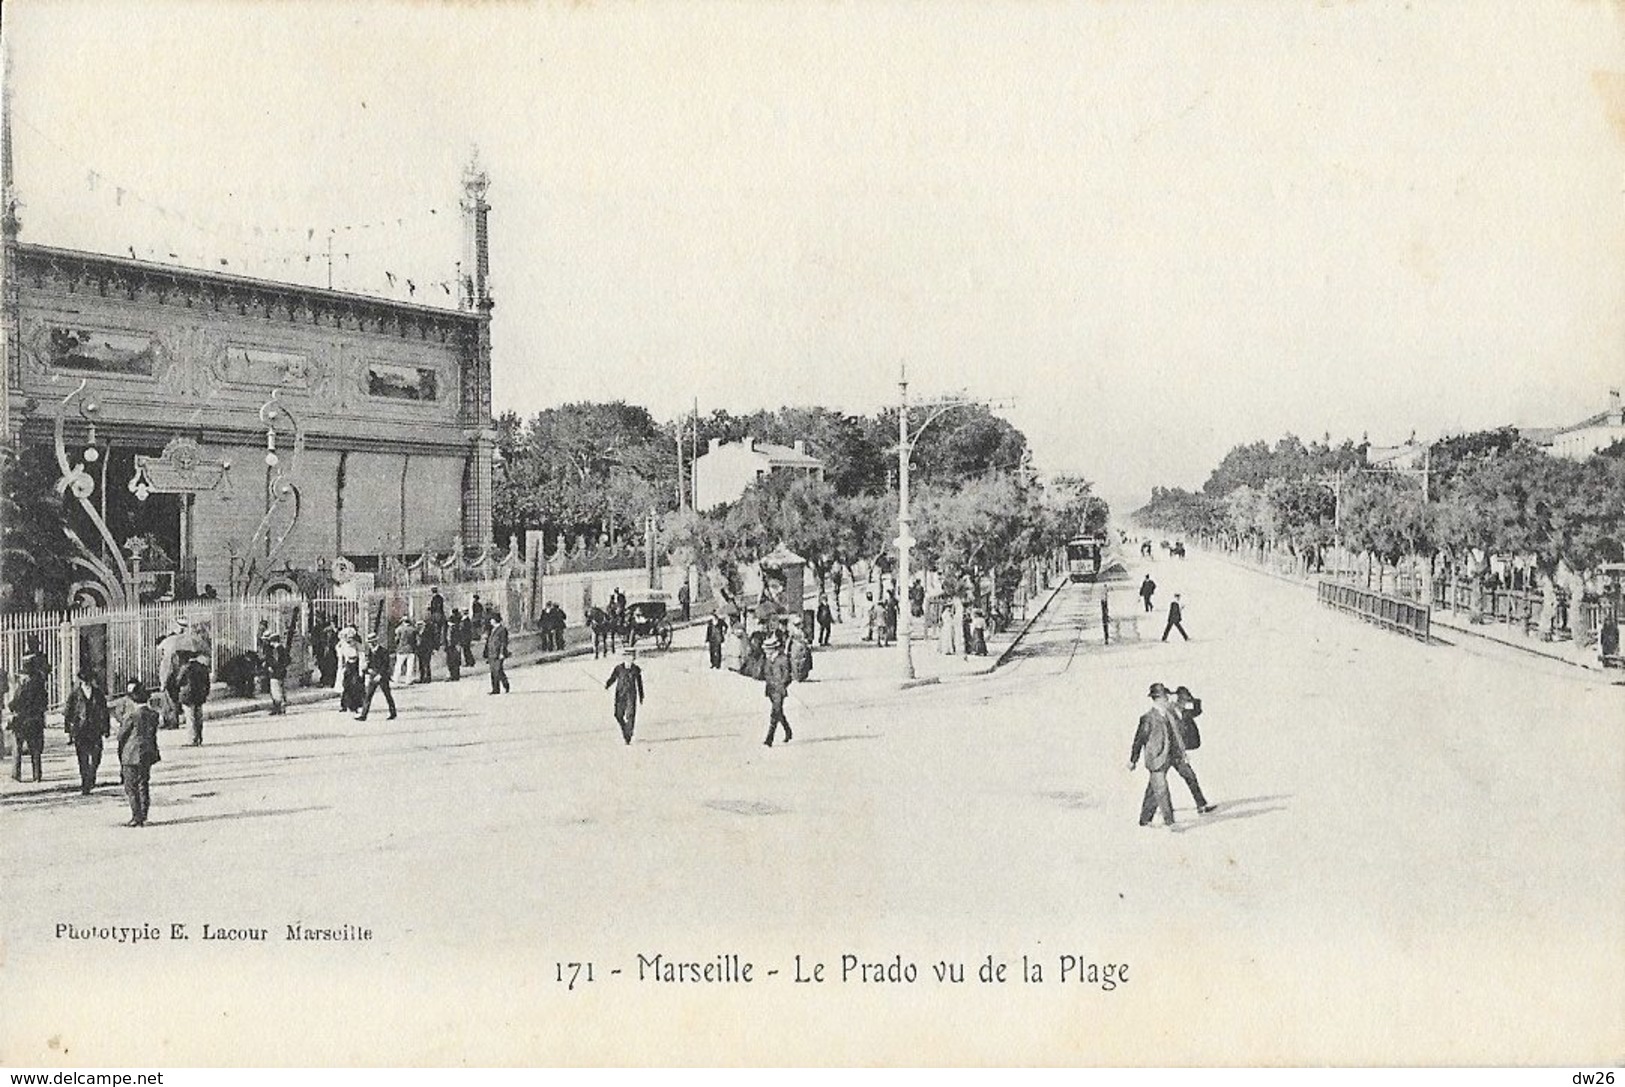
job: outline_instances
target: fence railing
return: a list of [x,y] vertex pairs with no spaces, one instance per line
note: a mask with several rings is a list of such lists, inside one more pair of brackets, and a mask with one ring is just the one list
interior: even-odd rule
[[1318,583],[1317,594],[1320,603],[1347,614],[1352,614],[1386,629],[1416,637],[1425,642],[1430,640],[1431,613],[1429,607],[1409,600],[1386,596],[1355,586],[1331,580],[1323,580]]

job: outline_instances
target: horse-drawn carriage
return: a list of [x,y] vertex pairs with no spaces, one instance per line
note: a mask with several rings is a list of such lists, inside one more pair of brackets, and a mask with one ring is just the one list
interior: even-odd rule
[[605,608],[593,607],[588,614],[588,624],[594,635],[595,656],[602,652],[613,652],[620,643],[635,648],[641,639],[653,639],[656,648],[663,650],[670,648],[673,636],[673,626],[668,614],[668,604],[663,593],[651,591],[626,603],[624,610],[614,616]]
[[665,600],[651,598],[628,603],[624,619],[624,637],[629,645],[635,646],[640,638],[653,638],[658,649],[669,649],[673,638],[673,626],[668,616],[668,606]]

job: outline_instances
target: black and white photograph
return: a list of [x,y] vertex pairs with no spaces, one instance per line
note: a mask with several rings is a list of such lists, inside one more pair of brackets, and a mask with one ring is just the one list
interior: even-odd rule
[[0,154],[0,1066],[28,1070],[657,1068],[1548,1069],[1554,1083],[1611,1083],[1625,1044],[1625,58],[1625,6],[1615,0],[1165,0],[343,1],[7,0],[0,22],[4,136]]

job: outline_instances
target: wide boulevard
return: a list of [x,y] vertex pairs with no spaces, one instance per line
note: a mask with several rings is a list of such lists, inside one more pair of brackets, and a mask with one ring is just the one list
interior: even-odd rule
[[[1139,574],[1149,569],[1160,587],[1139,639],[1101,645],[1097,587],[1064,587],[1005,663],[991,674],[899,690],[896,651],[866,647],[848,622],[788,703],[795,741],[764,748],[767,705],[759,684],[708,668],[695,630],[668,652],[642,655],[647,694],[633,745],[622,745],[603,684],[610,665],[587,658],[513,669],[513,694],[488,696],[483,675],[399,691],[400,718],[356,722],[329,703],[213,723],[201,750],[165,734],[149,827],[130,830],[111,752],[95,796],[80,798],[60,733],[52,734],[44,786],[3,784],[4,1063],[102,1063],[158,1048],[172,1064],[406,1062],[943,1062],[1587,1064],[1625,1053],[1625,763],[1620,692],[1601,676],[1494,646],[1421,644],[1319,609],[1311,591],[1205,556],[1159,558],[1110,587],[1113,613],[1134,615]],[[1201,816],[1175,778],[1176,831],[1135,825],[1146,773],[1127,769],[1133,728],[1153,681],[1190,686],[1204,701],[1203,746],[1191,757],[1216,811]],[[1165,603],[1178,591],[1192,641],[1160,642]],[[938,981],[940,965],[963,965],[965,982]],[[289,940],[289,925],[337,936]],[[978,978],[989,955],[1006,980]]]

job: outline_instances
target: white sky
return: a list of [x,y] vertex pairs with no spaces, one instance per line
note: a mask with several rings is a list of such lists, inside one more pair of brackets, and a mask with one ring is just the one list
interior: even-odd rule
[[1083,472],[1119,502],[1142,502],[1151,483],[1197,485],[1230,444],[1284,432],[1387,440],[1512,422],[1557,425],[1601,408],[1609,386],[1625,383],[1625,12],[1610,3],[899,3],[273,4],[74,3],[8,0],[4,12],[15,78],[16,170],[26,240],[147,256],[322,283],[329,226],[387,223],[336,234],[335,286],[400,296],[433,302],[461,253],[457,179],[474,142],[491,174],[496,406],[528,413],[568,400],[624,397],[669,418],[698,396],[702,410],[821,403],[867,413],[893,397],[900,362],[921,394],[961,389],[1017,401],[1007,415],[1029,435],[1042,468]]

